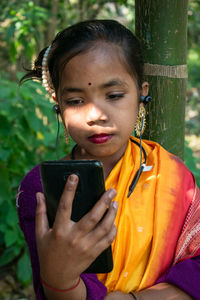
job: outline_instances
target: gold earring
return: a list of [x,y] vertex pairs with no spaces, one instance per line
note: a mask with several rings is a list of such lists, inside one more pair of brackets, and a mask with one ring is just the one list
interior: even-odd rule
[[68,132],[66,127],[64,125],[64,133],[66,144],[68,144],[69,143]]
[[139,111],[135,125],[135,131],[137,136],[140,137],[144,132],[146,125],[146,120],[145,115],[146,117],[146,111],[144,107],[145,106],[140,106]]

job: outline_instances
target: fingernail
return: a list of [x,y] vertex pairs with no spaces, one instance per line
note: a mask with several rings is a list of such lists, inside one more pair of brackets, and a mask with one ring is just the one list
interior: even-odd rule
[[73,174],[72,173],[69,177],[69,179],[71,183],[75,183],[77,180],[77,175]]
[[109,192],[108,196],[111,200],[112,199],[116,196],[117,193],[115,189],[113,189],[109,190]]
[[41,201],[41,195],[40,194],[36,194],[37,205],[38,204],[39,205]]
[[118,208],[118,202],[114,201],[113,200],[111,204],[113,208],[117,210]]

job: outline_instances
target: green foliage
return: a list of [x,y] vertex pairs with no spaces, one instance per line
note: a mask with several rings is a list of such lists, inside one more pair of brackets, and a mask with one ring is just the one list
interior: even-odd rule
[[[19,258],[17,265],[17,269],[18,279],[24,284],[30,282],[31,274],[30,269],[30,265],[25,248],[24,238],[18,226],[18,221],[15,203],[15,198],[20,182],[25,174],[35,165],[44,160],[51,159],[56,159],[55,148],[55,142],[57,127],[57,123],[55,115],[52,109],[53,104],[49,100],[38,82],[27,82],[19,89],[17,83],[10,81],[1,74],[0,81],[0,122],[3,126],[0,127],[0,203],[0,252],[3,253],[0,258],[0,267],[1,267],[13,262],[15,258]],[[60,155],[64,156],[68,152],[70,147],[66,148],[64,138],[59,147],[61,151]]]
[[16,63],[16,60],[20,57],[22,53],[26,58],[30,60],[35,52],[36,45],[40,38],[40,35],[38,31],[39,27],[41,32],[47,20],[49,15],[48,10],[42,7],[37,6],[36,7],[32,1],[27,2],[22,2],[19,7],[11,6],[10,10],[5,10],[5,14],[6,22],[4,22],[4,26],[1,30],[4,35],[5,40],[9,51],[9,56],[12,63]]
[[190,0],[189,2],[188,17],[188,68],[189,78],[188,85],[190,90],[192,87],[199,88],[200,86],[199,76],[200,72],[200,34],[199,36],[200,28],[200,1],[198,0]]
[[200,88],[200,82],[199,78],[200,70],[200,46],[198,50],[198,48],[190,49],[188,52],[188,72],[189,76],[188,85],[188,89],[189,89],[193,88],[191,87]]
[[[96,1],[92,0],[86,0],[82,1],[78,0],[60,1],[56,2],[57,4],[52,0],[46,1],[34,1],[38,4],[36,6],[33,1],[24,0],[20,1],[14,0],[8,0],[7,6],[4,0],[0,4],[0,8],[2,13],[0,17],[0,35],[2,36],[2,40],[0,43],[0,57],[9,61],[16,69],[21,70],[21,64],[30,65],[32,61],[41,49],[47,46],[53,39],[56,33],[57,32],[77,22],[89,19],[102,18],[106,19],[110,18],[117,19],[132,29],[134,28],[134,12],[134,5],[132,0],[118,0],[110,1],[100,0]],[[2,64],[4,68],[9,70],[10,66],[4,65],[3,61],[0,61],[0,67]]]
[[199,50],[200,40],[199,32],[200,30],[200,21],[199,23],[200,17],[200,1],[198,0],[191,0],[189,1],[188,14],[188,48],[198,48]]
[[189,147],[187,141],[185,143],[185,163],[192,173],[194,174],[198,187],[200,187],[200,171],[197,167],[197,163],[200,163],[200,159],[194,157],[192,149]]
[[18,261],[17,266],[17,272],[18,278],[21,283],[25,285],[29,283],[30,283],[30,279],[32,278],[32,271],[30,263],[29,255],[28,255],[27,251],[25,251]]

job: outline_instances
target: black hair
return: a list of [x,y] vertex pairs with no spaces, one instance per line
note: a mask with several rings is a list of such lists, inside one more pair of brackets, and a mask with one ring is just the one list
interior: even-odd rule
[[[120,48],[123,55],[125,64],[136,79],[139,88],[141,88],[143,80],[143,59],[139,41],[138,40],[131,31],[118,22],[113,20],[90,20],[81,22],[71,26],[58,33],[52,43],[48,58],[48,66],[52,82],[56,92],[59,86],[60,68],[61,61],[64,57],[64,63],[66,63],[73,57],[92,48],[97,42],[103,42],[117,46]],[[34,65],[34,69],[29,71],[21,80],[20,83],[31,78],[36,78],[41,80],[42,76],[42,60],[47,47],[39,53]]]

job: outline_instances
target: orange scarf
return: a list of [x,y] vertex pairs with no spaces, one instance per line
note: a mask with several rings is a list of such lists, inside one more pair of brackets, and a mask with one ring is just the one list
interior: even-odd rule
[[116,165],[109,175],[106,181],[106,189],[112,187],[117,190],[117,195],[115,199],[119,205],[116,221],[116,225],[118,229],[117,235],[112,245],[114,263],[114,267],[113,271],[107,274],[98,274],[98,279],[105,284],[109,292],[119,290],[126,293],[143,289],[153,285],[159,277],[172,264],[177,244],[189,206],[192,202],[194,195],[194,183],[191,174],[184,164],[176,157],[169,153],[156,143],[151,141],[143,141],[142,144],[147,154],[147,166],[152,166],[151,170],[143,171],[143,172],[131,196],[127,198],[129,187],[137,170],[139,169],[140,159],[140,150],[138,146],[129,141],[125,154]]

